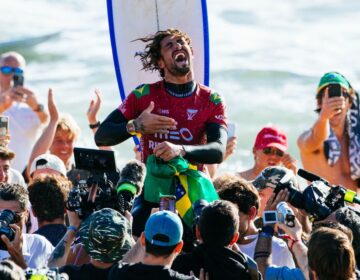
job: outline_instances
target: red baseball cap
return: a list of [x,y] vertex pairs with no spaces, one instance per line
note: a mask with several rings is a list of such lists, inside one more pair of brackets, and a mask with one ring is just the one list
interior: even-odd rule
[[255,141],[254,148],[258,150],[261,150],[268,147],[274,147],[284,152],[287,148],[288,147],[286,134],[281,130],[273,126],[268,126],[270,127],[265,127],[258,133]]

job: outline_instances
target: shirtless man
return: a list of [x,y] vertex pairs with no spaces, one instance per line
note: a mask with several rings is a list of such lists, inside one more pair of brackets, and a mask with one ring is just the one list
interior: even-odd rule
[[[349,146],[351,139],[348,132],[347,117],[353,116],[350,107],[357,104],[358,100],[356,92],[352,89],[348,81],[340,74],[335,72],[331,72],[325,74],[321,79],[318,87],[316,96],[319,115],[312,128],[302,133],[298,139],[298,144],[302,161],[304,168],[328,180],[332,184],[339,184],[356,192],[358,187],[357,180],[360,176],[360,172],[356,175],[356,166],[353,167],[353,172],[351,172],[351,168]],[[329,97],[329,87],[335,84],[341,85],[340,96]],[[355,134],[353,128],[351,120],[349,124],[351,134]]]
[[246,180],[251,181],[255,179],[261,172],[265,167],[281,165],[287,168],[292,170],[296,174],[297,170],[296,163],[295,159],[290,156],[286,151],[288,146],[286,134],[281,130],[274,126],[266,126],[257,134],[253,149],[254,161],[253,167],[245,171],[240,172],[239,175]]

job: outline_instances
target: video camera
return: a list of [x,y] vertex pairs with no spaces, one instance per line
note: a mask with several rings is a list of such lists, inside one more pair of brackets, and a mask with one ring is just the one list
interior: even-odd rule
[[106,172],[116,172],[116,165],[113,151],[109,151],[80,148],[74,148],[74,152],[75,164],[77,169],[86,170],[90,172],[90,177],[86,180],[80,180],[78,184],[69,192],[68,199],[66,203],[66,208],[71,211],[77,212],[80,218],[84,219],[94,212],[106,207],[112,208],[117,210],[117,205],[116,192],[112,182],[107,179]]
[[298,169],[298,175],[312,183],[301,193],[293,184],[293,180],[289,180],[290,173],[285,175],[276,186],[274,192],[277,194],[280,190],[287,189],[289,192],[289,203],[298,209],[302,209],[309,213],[313,220],[323,220],[333,212],[342,207],[344,207],[346,202],[360,204],[360,199],[355,192],[348,190],[342,186],[338,185],[332,185],[324,179],[303,169]]
[[111,208],[117,210],[122,214],[132,209],[133,202],[135,195],[141,191],[145,175],[145,165],[135,160],[128,162],[122,170],[120,174],[120,179],[115,188],[113,183],[107,179],[106,173],[117,172],[116,167],[115,159],[113,151],[109,151],[80,148],[74,148],[74,155],[76,168],[89,171],[91,175],[87,180],[80,180],[78,184],[69,192],[68,199],[66,203],[66,208],[71,211],[77,212],[81,219],[85,219],[95,211],[105,208]]

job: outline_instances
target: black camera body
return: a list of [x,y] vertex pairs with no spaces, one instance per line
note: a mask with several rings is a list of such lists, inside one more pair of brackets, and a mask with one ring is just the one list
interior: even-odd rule
[[23,86],[24,84],[24,77],[22,73],[21,74],[15,73],[13,76],[13,86],[15,87],[19,86]]
[[359,202],[354,193],[352,201],[347,200],[347,194],[352,192],[339,185],[331,185],[324,179],[316,175],[299,168],[298,175],[311,182],[311,184],[307,186],[303,192],[294,187],[292,181],[282,182],[278,183],[274,191],[277,194],[281,189],[286,189],[290,192],[289,201],[290,204],[299,209],[303,209],[312,216],[313,220],[322,220],[338,209],[345,206],[345,202]]
[[114,153],[113,151],[108,151],[80,148],[74,148],[74,153],[76,168],[89,171],[91,175],[87,180],[80,180],[77,185],[72,188],[68,195],[68,198],[66,204],[66,208],[71,211],[77,212],[81,219],[85,219],[95,211],[108,207],[120,211],[115,187],[112,182],[107,179],[106,172],[116,172],[116,167]]
[[[15,223],[16,221],[16,216],[14,212],[10,210],[6,209],[1,211],[0,212],[0,236],[3,235],[4,235],[11,241],[13,240],[15,236],[15,232],[14,231],[9,225]],[[0,239],[0,250],[7,250],[7,248],[4,242]]]

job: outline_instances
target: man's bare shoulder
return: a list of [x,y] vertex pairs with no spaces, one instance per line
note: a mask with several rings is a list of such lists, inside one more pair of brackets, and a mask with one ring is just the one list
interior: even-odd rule
[[256,177],[253,172],[253,168],[240,172],[236,173],[238,176],[248,181],[251,181],[255,179]]
[[299,148],[301,154],[315,154],[319,153],[320,148],[318,147],[314,148],[313,144],[310,142],[312,142],[311,137],[313,136],[313,132],[312,129],[309,129],[300,134],[297,140],[297,144]]

